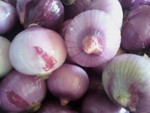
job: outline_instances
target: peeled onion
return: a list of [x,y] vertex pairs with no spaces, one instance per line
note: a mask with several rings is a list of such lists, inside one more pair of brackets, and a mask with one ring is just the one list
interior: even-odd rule
[[46,94],[46,85],[44,80],[39,80],[41,79],[31,76],[27,76],[18,72],[14,70],[8,74],[2,81],[0,87],[0,107],[5,110],[8,111],[17,112],[26,111],[24,110],[32,111],[32,112],[37,110],[38,108],[39,110],[40,105]]
[[24,30],[17,35],[13,40],[10,46],[9,54],[10,60],[14,68],[21,73],[28,75],[39,76],[49,76],[52,72],[63,64],[66,58],[67,53],[64,41],[60,35],[54,31],[52,30],[36,26],[34,28],[34,26]]
[[150,71],[149,73],[150,67],[150,59],[139,55],[131,54],[123,54],[117,56],[104,68],[102,78],[103,85],[105,90],[107,94],[111,99],[112,100],[120,105],[125,108],[132,112],[137,113],[149,113],[150,109],[150,102],[149,104],[150,98]]
[[2,77],[6,75],[12,68],[11,61],[10,63],[9,55],[10,41],[7,39],[1,36],[0,37],[0,77]]
[[65,42],[67,47],[68,55],[71,59],[73,61],[79,65],[86,67],[93,67],[100,66],[104,65],[115,56],[120,46],[121,36],[120,30],[114,23],[110,16],[106,12],[98,10],[89,10],[84,12],[83,12],[75,17],[70,23],[68,26],[67,31],[66,29]]
[[89,85],[89,79],[87,73],[81,67],[71,64],[66,64],[66,63],[52,73],[49,77],[47,81],[49,91],[55,96],[59,98],[62,105],[66,105],[67,104],[71,101],[73,101],[77,100],[83,96],[87,90]]

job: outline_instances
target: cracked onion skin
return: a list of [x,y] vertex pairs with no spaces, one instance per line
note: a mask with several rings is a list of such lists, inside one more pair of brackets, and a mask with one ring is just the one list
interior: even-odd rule
[[132,112],[137,113],[149,113],[150,109],[150,102],[149,104],[150,98],[150,71],[149,73],[150,67],[150,62],[149,58],[145,58],[144,56],[140,56],[135,54],[126,54],[128,53],[116,56],[105,68],[104,67],[102,78],[103,85],[105,90],[107,94],[112,100],[113,101]]
[[37,26],[33,26],[26,29],[24,30],[15,36],[15,37],[11,43],[9,53],[10,60],[12,65],[15,69],[21,73],[28,75],[35,76],[45,77],[47,78],[52,72],[53,71],[62,65],[65,61],[67,54],[66,47],[64,41],[60,35],[54,31],[49,29],[44,28]]
[[90,10],[83,12],[78,15],[73,19],[72,20],[68,26],[68,27],[65,34],[65,41],[68,53],[68,55],[71,60],[79,65],[86,67],[91,67],[102,66],[105,64],[115,56],[120,46],[121,38],[121,34],[120,30],[115,24],[111,18],[106,12],[98,10]]

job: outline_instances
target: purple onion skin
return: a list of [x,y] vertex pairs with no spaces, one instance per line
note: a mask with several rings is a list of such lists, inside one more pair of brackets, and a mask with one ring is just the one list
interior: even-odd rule
[[86,92],[88,88],[89,84],[89,79],[87,74],[81,67],[71,64],[67,64],[65,63],[59,68],[55,71],[49,77],[47,81],[49,91],[55,96],[59,98],[62,105],[66,105],[69,101],[73,101],[77,100],[83,96]]
[[121,33],[122,37],[121,44],[122,48],[130,52],[142,51],[150,46],[150,38],[149,34],[150,28],[150,24],[149,24],[150,22],[149,17],[150,19],[150,14],[149,9],[150,11],[150,6],[145,5],[141,5],[139,6],[138,6],[132,9],[127,16],[124,22]]
[[38,78],[24,75],[14,70],[15,71],[10,72],[3,80],[1,83],[0,90],[0,107],[5,110],[7,111],[16,112],[21,112],[25,110],[33,111],[37,110],[40,106],[40,104],[45,97],[47,89],[46,88],[46,84],[44,80],[39,80]]
[[46,102],[48,103],[44,103],[42,107],[41,107],[37,113],[77,113],[77,112],[70,109],[70,107],[66,106],[61,106],[59,102],[48,102],[50,103]]
[[113,102],[111,101],[107,95],[104,90],[100,89],[102,90],[97,90],[87,93],[87,94],[84,98],[82,102],[82,103],[81,107],[82,113],[128,113],[130,112],[121,107],[117,105]]
[[29,24],[36,24],[41,26],[44,27],[56,30],[57,29],[58,29],[63,22],[64,18],[64,7],[60,0],[33,0],[27,4],[26,7],[25,11],[24,26],[27,27],[31,25]]
[[133,7],[135,7],[139,5],[142,5],[150,3],[150,0],[119,0],[119,1],[121,4],[123,8],[125,8],[129,9]]
[[101,65],[102,67],[110,60],[115,56],[120,46],[121,36],[120,30],[114,23],[106,12],[98,10],[89,10],[84,12],[83,12],[78,15],[72,20],[68,26],[65,37],[65,41],[68,53],[69,58],[77,64],[81,66],[88,67],[95,67]]
[[16,9],[10,4],[6,2],[2,1],[0,1],[0,34],[3,34],[7,32],[11,29],[13,29],[11,28],[15,25],[17,18]]

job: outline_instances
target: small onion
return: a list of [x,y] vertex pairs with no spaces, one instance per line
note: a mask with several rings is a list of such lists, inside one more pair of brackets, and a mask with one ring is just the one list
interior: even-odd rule
[[[141,5],[139,6],[138,6],[132,9],[126,17],[126,18],[123,25],[122,30],[121,32],[122,36],[121,44],[122,48],[130,52],[138,52],[142,51],[150,46],[150,21],[149,17],[150,19],[150,14],[149,9],[150,11],[150,6],[146,5]],[[144,29],[143,27],[144,25]]]
[[65,37],[65,42],[66,44],[69,57],[76,63],[79,65],[86,67],[95,67],[101,65],[103,65],[113,58],[116,54],[120,46],[121,36],[120,30],[114,23],[106,12],[98,10],[89,10],[84,12],[83,12],[78,15],[72,20],[68,26]]
[[3,34],[7,32],[15,25],[17,18],[16,9],[10,4],[6,2],[2,1],[0,1],[0,34]]
[[14,68],[21,73],[28,75],[39,76],[49,75],[50,73],[62,65],[66,59],[67,53],[64,41],[60,35],[54,31],[52,30],[40,27],[35,27],[33,26],[19,33],[13,40],[10,46],[10,49],[9,54],[10,60]]
[[38,78],[31,76],[27,76],[20,73],[14,70],[8,74],[3,80],[0,87],[0,107],[7,111],[18,112],[20,112],[26,110],[33,111],[37,110],[40,106],[41,101],[43,100],[46,94],[46,84],[44,80],[39,80]]
[[48,103],[44,103],[42,107],[41,107],[37,113],[78,113],[72,110],[71,109],[70,107],[66,106],[61,106],[60,103],[56,102],[46,102]]
[[125,110],[125,109],[117,105],[109,99],[104,90],[96,90],[88,93],[87,94],[84,98],[82,102],[82,107],[81,105],[82,113],[129,113],[129,111]]
[[48,83],[47,81],[49,91],[55,96],[59,98],[62,105],[66,105],[69,101],[72,101],[77,100],[83,96],[87,90],[89,85],[89,79],[87,74],[81,67],[71,64],[63,64],[61,67],[54,71],[50,77],[48,79]]
[[10,63],[9,55],[10,41],[7,39],[1,36],[0,37],[0,78],[6,75],[12,68],[11,61]]
[[24,26],[27,27],[31,24],[37,24],[43,27],[49,28],[52,29],[57,30],[63,22],[64,18],[64,7],[60,0],[33,0],[26,5],[24,22]]
[[103,85],[105,90],[107,94],[112,100],[120,105],[125,108],[132,112],[137,113],[149,113],[150,109],[150,102],[149,104],[150,98],[150,71],[149,73],[150,67],[150,60],[147,58],[139,55],[133,54],[123,54],[117,56],[104,68],[102,78]]

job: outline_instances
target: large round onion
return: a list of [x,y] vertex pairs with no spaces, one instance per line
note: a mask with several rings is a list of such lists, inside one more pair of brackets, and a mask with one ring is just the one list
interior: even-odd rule
[[41,76],[48,75],[53,71],[59,67],[63,64],[66,58],[67,54],[65,45],[64,41],[60,35],[54,31],[52,30],[40,27],[32,27],[27,29],[26,29],[18,34],[13,40],[10,46],[9,54],[10,60],[14,68],[18,71],[24,74],[29,75],[34,75]]
[[0,36],[0,77],[2,77],[6,75],[12,68],[11,61],[10,63],[9,55],[10,41],[9,40],[5,38]]
[[40,104],[44,98],[46,93],[46,85],[44,80],[39,80],[41,79],[31,76],[27,76],[20,73],[14,70],[15,71],[10,72],[3,80],[0,87],[0,107],[7,111],[20,112],[25,110],[34,111],[40,108]]
[[2,1],[0,1],[0,34],[3,34],[7,32],[15,25],[17,18],[16,11],[14,7],[10,4],[6,2]]
[[102,66],[103,65],[113,58],[116,54],[120,46],[121,37],[120,33],[120,29],[115,25],[113,20],[111,18],[106,12],[98,10],[90,10],[83,12],[76,16],[70,23],[66,31],[65,40],[69,57],[70,58],[76,63],[82,66],[89,67],[93,67],[101,65]]
[[48,78],[48,82],[47,82],[49,90],[52,94],[60,99],[62,105],[64,105],[68,104],[68,102],[77,100],[83,96],[87,90],[89,85],[89,79],[87,73],[80,67],[75,65],[69,64],[63,64],[61,67],[54,71],[50,77]]
[[150,109],[150,89],[150,71],[149,73],[150,67],[150,59],[145,57],[133,54],[123,54],[117,56],[104,68],[102,78],[104,88],[109,97],[114,101],[123,107],[127,109],[132,112],[137,113],[149,113]]

